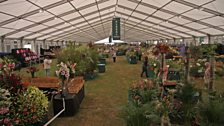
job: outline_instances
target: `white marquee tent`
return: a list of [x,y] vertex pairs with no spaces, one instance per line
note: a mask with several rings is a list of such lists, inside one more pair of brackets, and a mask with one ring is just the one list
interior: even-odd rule
[[43,46],[45,42],[49,44],[63,44],[69,41],[84,42],[89,42],[101,40],[109,36],[111,30],[113,17],[120,17],[121,21],[121,40],[126,42],[137,41],[156,41],[181,42],[180,39],[184,39],[185,42],[191,42],[200,37],[211,38],[212,41],[216,41],[223,40],[224,30],[224,0],[0,0],[0,29],[1,43],[14,43],[12,42],[23,43],[30,42],[39,43]]
[[[103,39],[96,42],[93,43],[95,44],[109,44],[109,37],[104,39]],[[118,43],[126,43],[124,41],[120,40],[113,40],[113,38],[111,43],[113,44]]]

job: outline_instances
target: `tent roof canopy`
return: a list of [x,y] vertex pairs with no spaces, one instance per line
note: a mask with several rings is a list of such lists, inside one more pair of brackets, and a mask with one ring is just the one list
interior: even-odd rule
[[97,41],[110,36],[112,24],[112,17],[121,17],[121,40],[130,41],[162,40],[178,38],[188,38],[193,36],[197,37],[211,35],[224,35],[224,0],[0,0],[0,36],[4,36],[6,38],[18,38],[44,40],[67,41],[71,40],[72,41],[84,42]]
[[[95,42],[93,43],[95,44],[106,44],[111,43],[109,41],[109,37]],[[113,40],[113,38],[111,42],[112,44],[119,43],[126,43],[126,42],[119,40]]]

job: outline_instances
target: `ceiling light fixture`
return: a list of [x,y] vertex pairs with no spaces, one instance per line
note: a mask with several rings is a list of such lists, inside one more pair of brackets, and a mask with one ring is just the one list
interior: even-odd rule
[[40,8],[39,13],[43,13],[44,11],[45,10],[41,9]]

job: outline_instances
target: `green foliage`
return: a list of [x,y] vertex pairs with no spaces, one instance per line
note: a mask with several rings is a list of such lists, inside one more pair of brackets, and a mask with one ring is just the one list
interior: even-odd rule
[[198,102],[199,98],[198,100],[199,97],[196,97],[201,94],[197,94],[201,91],[197,91],[199,90],[195,88],[194,85],[189,83],[190,84],[186,84],[177,92],[176,96],[177,94],[177,98],[183,102],[183,104],[196,104],[194,103]]
[[224,102],[223,98],[217,97],[213,100],[210,100],[210,101],[206,103],[207,102],[202,102],[199,106],[199,112],[201,120],[201,122],[202,126],[220,126],[224,124]]
[[203,56],[202,48],[199,46],[191,46],[190,48],[191,56],[192,58],[197,59],[204,57]]
[[28,125],[33,124],[40,121],[44,118],[47,113],[48,109],[48,100],[46,96],[36,87],[33,87],[31,86],[27,88],[28,89],[17,96],[19,97],[15,99],[17,100],[16,106],[12,106],[12,113],[14,113],[14,118],[18,118],[20,120],[19,123],[19,124],[24,125]]
[[196,110],[197,110],[196,106],[198,101],[201,100],[201,95],[200,91],[193,86],[193,84],[185,84],[177,93],[176,95],[177,99],[181,101],[182,103],[182,105],[180,109],[179,108],[179,113],[181,113],[180,115],[182,119],[183,119],[186,124],[186,122],[188,123],[190,122],[195,118],[196,114]]
[[150,124],[159,124],[160,120],[159,114],[158,113],[155,108],[156,104],[155,105],[152,101],[151,103],[144,104],[142,107],[138,107],[133,104],[129,104],[124,107],[121,114],[122,118],[127,122],[127,126],[148,126]]
[[69,46],[61,51],[61,53],[57,56],[58,62],[64,62],[64,63],[68,62],[68,61],[73,63],[77,63],[76,70],[77,73],[76,74],[80,75],[84,75],[86,73],[92,72],[96,69],[97,65],[98,55],[97,51],[92,48],[89,48],[85,46],[79,46],[77,47],[73,45],[71,45]]
[[170,69],[171,68],[179,70],[181,69],[181,65],[180,62],[175,61],[171,60],[167,60],[166,62],[167,66],[168,64]]
[[205,56],[206,55],[215,55],[216,54],[215,50],[217,49],[217,45],[213,44],[205,44],[207,45],[203,45],[202,44],[201,49]]
[[158,124],[160,121],[160,115],[156,108],[157,102],[155,102],[158,98],[158,89],[153,87],[153,82],[150,80],[145,79],[134,83],[132,87],[129,90],[129,95],[130,101],[129,99],[129,104],[124,107],[123,107],[121,115],[124,120],[126,121],[128,126],[147,126],[150,124]]
[[141,97],[141,101],[143,104],[149,102],[150,102],[157,99],[158,94],[158,90],[155,88],[151,88],[153,89],[139,90],[139,94]]

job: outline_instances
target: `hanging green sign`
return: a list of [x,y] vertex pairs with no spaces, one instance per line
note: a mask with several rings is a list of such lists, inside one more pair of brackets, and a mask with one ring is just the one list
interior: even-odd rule
[[204,37],[200,37],[199,40],[199,42],[200,44],[204,42]]
[[113,18],[112,23],[112,34],[113,40],[120,40],[120,18]]

